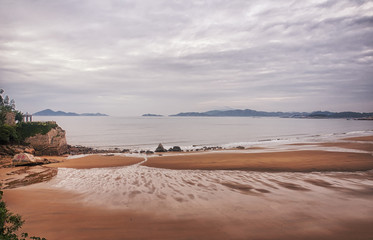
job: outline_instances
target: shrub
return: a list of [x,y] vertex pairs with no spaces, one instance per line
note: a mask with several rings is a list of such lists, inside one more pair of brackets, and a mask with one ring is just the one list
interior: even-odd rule
[[19,135],[18,135],[16,130],[15,127],[6,125],[2,125],[1,127],[0,125],[0,144],[18,143],[19,143]]
[[30,137],[40,134],[44,135],[48,133],[51,129],[57,127],[58,125],[54,122],[26,122],[28,123],[22,122],[17,125],[17,133],[20,139],[23,141],[27,138]]
[[16,144],[23,143],[26,138],[34,136],[38,134],[46,135],[51,129],[57,127],[58,125],[54,122],[26,122],[28,123],[21,122],[23,123],[19,123],[15,126],[4,125],[0,125],[0,144]]

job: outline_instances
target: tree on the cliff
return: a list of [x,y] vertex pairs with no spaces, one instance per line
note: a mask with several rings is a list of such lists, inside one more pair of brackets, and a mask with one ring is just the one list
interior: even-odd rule
[[[2,89],[0,89],[0,125],[3,125],[5,120],[6,113],[9,112],[13,112],[17,115],[23,114],[15,110],[15,101],[14,99],[10,99],[8,95],[3,96],[4,92],[4,90]],[[22,118],[21,120],[23,120],[23,115]]]
[[4,90],[0,88],[0,144],[19,143],[19,138],[17,134],[16,127],[7,125],[5,123],[6,116],[9,112],[13,112],[15,115],[15,120],[20,124],[23,120],[23,115],[21,112],[16,110],[15,101],[14,99],[10,99],[8,95],[4,96]]
[[25,221],[23,220],[22,219],[20,215],[16,214],[14,214],[7,209],[5,203],[2,198],[3,197],[3,193],[4,192],[0,191],[0,239],[3,240],[24,240],[28,239],[39,240],[46,240],[45,238],[35,237],[29,237],[29,233],[22,233],[20,238],[16,233],[21,228]]
[[10,99],[8,95],[3,96],[4,90],[2,89],[0,89],[0,106],[2,111],[11,111],[15,110],[15,101],[14,99]]

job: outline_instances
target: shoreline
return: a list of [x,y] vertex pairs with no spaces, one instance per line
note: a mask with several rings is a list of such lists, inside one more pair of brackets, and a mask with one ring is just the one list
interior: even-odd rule
[[[127,166],[135,164],[140,164],[143,166],[170,169],[187,170],[234,170],[257,171],[282,172],[286,171],[291,172],[333,171],[364,171],[373,169],[373,136],[362,136],[364,137],[343,138],[338,141],[330,142],[308,143],[303,143],[295,144],[296,148],[285,149],[281,148],[275,149],[259,147],[249,148],[218,149],[201,151],[185,152],[171,152],[148,154],[134,154],[130,153],[115,155],[85,155],[80,158],[65,159],[63,163],[58,163],[47,165],[51,167],[86,168],[109,167]],[[313,146],[313,149],[303,148],[308,146]],[[348,150],[356,150],[359,152],[351,152]],[[285,146],[294,146],[294,144],[284,145]],[[333,149],[328,152],[328,148]]]
[[[369,141],[373,142],[372,138],[373,130],[368,131],[339,133],[319,135],[303,135],[299,136],[295,135],[290,135],[274,137],[265,137],[256,139],[256,140],[244,142],[212,143],[190,143],[190,145],[180,145],[161,142],[167,150],[175,146],[179,146],[185,152],[199,152],[215,150],[242,149],[242,148],[249,149],[273,147],[290,144],[294,145],[299,144],[330,142],[334,142],[343,140],[360,141],[357,139],[364,139],[361,141]],[[147,144],[143,145],[103,146],[84,146],[77,144],[79,145],[69,145],[71,155],[90,154],[103,154],[118,153],[144,154],[148,151],[152,154],[158,145],[152,145]]]
[[143,166],[170,169],[188,170],[237,170],[271,172],[301,172],[324,171],[364,171],[373,169],[372,161],[373,145],[373,135],[365,136],[342,138],[332,142],[323,142],[297,143],[277,145],[273,147],[265,147],[259,146],[244,148],[239,148],[226,149],[216,148],[212,149],[204,148],[200,151],[191,151],[156,153],[151,154],[126,152],[127,153],[108,153],[109,150],[99,154],[89,154],[65,156],[41,156],[41,158],[57,163],[35,166],[3,167],[10,164],[10,158],[2,161],[0,168],[0,180],[4,188],[10,188],[37,183],[37,182],[46,181],[54,177],[57,173],[58,168],[68,168],[85,169],[130,166],[136,164],[140,164]]
[[[56,175],[39,183],[22,187],[22,182],[14,188],[4,190],[4,198],[10,211],[21,215],[26,222],[22,231],[51,240],[58,239],[235,239],[305,239],[370,239],[373,235],[373,208],[370,204],[373,200],[373,135],[324,143],[300,143],[294,146],[285,144],[278,148],[237,149],[195,152],[172,152],[149,155],[143,154],[122,154],[88,155],[58,158],[60,162],[36,167],[0,168],[1,180],[23,176],[28,170],[30,175],[44,171],[55,171]],[[350,152],[353,148],[358,152]]]

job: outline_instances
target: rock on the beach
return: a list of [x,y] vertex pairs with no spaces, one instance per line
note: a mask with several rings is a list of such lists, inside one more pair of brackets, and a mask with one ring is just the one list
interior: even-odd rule
[[155,152],[167,152],[167,150],[163,147],[164,146],[160,143],[156,149]]
[[60,127],[55,127],[57,128],[52,128],[48,133],[44,135],[40,134],[27,138],[25,141],[27,143],[35,149],[35,155],[61,155],[67,152],[68,148],[67,141],[66,143],[65,131]]
[[27,153],[33,155],[34,155],[35,151],[32,147],[25,146],[19,145],[0,145],[0,156],[8,156],[12,157],[17,154],[22,153]]
[[17,166],[24,165],[37,164],[39,159],[36,159],[33,155],[26,153],[20,153],[15,155],[12,160],[13,165]]
[[183,150],[179,147],[181,146],[175,146],[171,148],[170,147],[169,151],[177,152],[181,152]]

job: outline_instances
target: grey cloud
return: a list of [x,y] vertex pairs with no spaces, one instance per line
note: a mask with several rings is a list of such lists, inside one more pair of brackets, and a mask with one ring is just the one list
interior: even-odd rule
[[[327,106],[335,107],[332,111],[352,110],[361,111],[372,111],[366,103],[372,101],[373,34],[371,13],[373,6],[366,1],[327,1],[316,3],[312,1],[244,1],[238,0],[198,1],[1,1],[0,14],[0,85],[16,99],[19,106],[30,111],[36,111],[50,103],[57,106],[80,108],[84,111],[97,111],[95,107],[110,114],[116,113],[119,108],[126,113],[126,106],[137,105],[137,111],[131,106],[131,115],[152,111],[155,103],[168,105],[166,114],[181,111],[207,110],[217,104],[234,107],[270,110],[319,110],[322,100],[329,101]],[[348,106],[355,109],[342,109],[340,95],[341,91],[350,102]],[[45,102],[38,100],[37,96],[42,96]],[[88,98],[96,104],[87,104]],[[172,106],[170,102],[177,102],[178,106]],[[306,102],[310,109],[303,109]],[[275,109],[281,106],[288,109]]]

